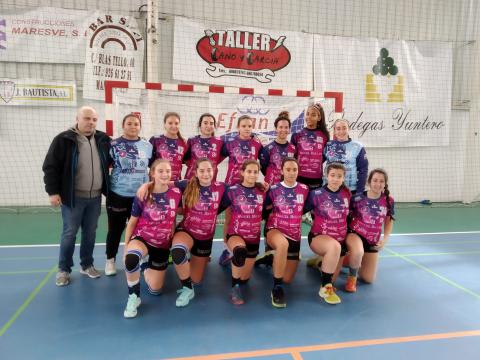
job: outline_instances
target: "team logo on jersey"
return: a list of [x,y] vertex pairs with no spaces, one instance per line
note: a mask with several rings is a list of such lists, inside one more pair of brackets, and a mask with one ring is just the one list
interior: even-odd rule
[[199,40],[196,47],[197,51],[201,58],[210,65],[205,69],[208,75],[215,78],[223,76],[231,76],[253,78],[262,83],[269,83],[275,75],[275,72],[285,67],[289,64],[291,57],[290,53],[284,44],[287,36],[280,36],[276,39],[272,38],[269,34],[227,29],[228,30],[204,30],[205,36]]
[[175,199],[171,199],[170,198],[169,203],[171,209],[175,209],[176,205]]
[[304,198],[303,194],[297,194],[296,199],[297,203],[302,203],[304,202]]
[[178,150],[177,150],[179,154],[183,154],[184,150],[184,147],[182,146],[178,146]]
[[219,193],[218,191],[214,191],[213,193],[212,191],[212,200],[214,201],[218,201],[219,197]]
[[263,196],[259,194],[257,196],[257,202],[262,203],[263,203]]

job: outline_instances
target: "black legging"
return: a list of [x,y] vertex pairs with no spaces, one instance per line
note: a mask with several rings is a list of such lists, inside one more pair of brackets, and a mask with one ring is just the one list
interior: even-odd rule
[[106,241],[106,253],[107,259],[115,258],[117,254],[122,234],[126,226],[126,222],[130,217],[134,197],[124,197],[112,192],[110,192],[107,197],[106,203],[108,219],[108,231]]

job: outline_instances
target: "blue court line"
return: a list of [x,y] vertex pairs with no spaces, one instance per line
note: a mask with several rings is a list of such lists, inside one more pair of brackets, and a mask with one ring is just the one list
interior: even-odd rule
[[480,294],[477,293],[469,289],[464,287],[457,283],[443,276],[424,266],[412,260],[405,256],[387,248],[385,248],[385,250],[396,256],[417,267],[425,271],[443,281],[456,288],[465,292],[479,300],[480,300]]
[[2,337],[5,333],[7,331],[20,315],[28,306],[33,300],[40,291],[45,285],[53,273],[54,274],[57,270],[57,264],[50,269],[48,273],[32,292],[30,293],[28,297],[25,301],[16,311],[13,315],[8,321],[0,330],[0,337]]

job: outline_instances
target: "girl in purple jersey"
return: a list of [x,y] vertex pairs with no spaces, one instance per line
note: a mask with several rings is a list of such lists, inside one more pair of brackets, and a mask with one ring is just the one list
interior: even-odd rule
[[232,253],[232,287],[230,295],[231,302],[236,305],[240,305],[244,303],[244,299],[240,287],[241,284],[246,284],[250,277],[258,251],[261,231],[262,213],[263,206],[266,194],[263,184],[257,182],[260,170],[260,166],[256,160],[246,160],[241,167],[241,183],[233,186],[229,188],[222,202],[222,208],[230,208],[231,212],[231,216],[226,221],[225,226],[227,229],[226,235],[227,245]]
[[172,180],[180,180],[181,178],[182,165],[185,152],[187,148],[186,143],[180,133],[180,117],[178,113],[174,112],[167,112],[164,117],[165,134],[151,137],[149,141],[153,146],[153,155],[151,159],[151,162],[159,158],[169,160],[172,168]]
[[274,124],[277,135],[274,141],[262,148],[259,157],[262,173],[266,176],[264,181],[271,185],[281,181],[282,173],[282,162],[286,157],[295,157],[295,146],[288,141],[288,136],[290,132],[291,124],[288,111],[281,111],[274,123]]
[[[173,238],[173,244],[171,250],[173,263],[178,276],[182,284],[176,303],[176,307],[185,307],[194,296],[194,290],[191,282],[198,284],[202,281],[204,273],[211,251],[217,216],[226,187],[223,183],[213,181],[214,171],[212,162],[208,159],[204,158],[196,161],[195,173],[190,180],[183,180],[175,183],[183,192],[183,198],[184,218],[178,226]],[[189,261],[189,252],[191,256]]]
[[149,254],[148,267],[143,274],[150,292],[156,295],[160,293],[164,283],[165,273],[168,263],[172,234],[178,208],[181,203],[181,193],[178,188],[169,186],[172,171],[169,161],[164,159],[158,159],[151,165],[150,172],[151,182],[148,187],[147,200],[143,200],[137,197],[134,200],[131,216],[125,232],[124,262],[129,294],[127,305],[124,311],[124,317],[131,318],[137,316],[137,309],[141,302],[140,297],[140,263],[142,258]]
[[[378,260],[378,253],[386,244],[393,229],[394,201],[390,194],[388,187],[388,177],[386,172],[382,169],[375,169],[370,172],[367,181],[369,189],[363,193],[357,194],[352,198],[351,205],[351,215],[349,223],[349,233],[346,240],[349,256],[349,274],[345,290],[348,292],[356,292],[357,274],[365,283],[371,283],[375,280]],[[384,232],[383,239],[381,236],[382,224]]]
[[275,252],[273,262],[273,268],[274,284],[271,292],[272,306],[281,308],[286,307],[286,303],[284,291],[282,284],[291,282],[294,278],[300,257],[300,248],[302,216],[309,191],[307,186],[297,182],[298,170],[298,162],[293,158],[285,158],[282,162],[281,173],[282,171],[283,181],[272,186],[268,191],[265,206],[266,210],[272,210],[265,225],[266,242]]
[[[243,115],[237,119],[237,126],[238,134],[237,136],[226,141],[223,145],[221,155],[229,158],[225,183],[229,186],[240,183],[241,181],[241,175],[240,175],[242,164],[247,160],[257,160],[262,149],[262,145],[259,139],[252,134],[253,125],[253,121],[251,117],[247,115]],[[231,253],[225,248],[219,259],[220,265],[224,266],[229,264],[231,259]],[[230,214],[229,208],[225,213],[225,222],[228,222]]]
[[347,217],[349,213],[349,208],[351,193],[344,183],[345,173],[345,169],[342,164],[333,163],[328,165],[326,169],[327,179],[327,184],[320,188],[311,191],[305,206],[306,210],[313,212],[314,218],[311,230],[308,236],[309,245],[313,252],[318,255],[323,257],[321,268],[322,274],[321,278],[322,284],[319,291],[319,296],[325,300],[328,304],[337,304],[341,302],[333,286],[335,280],[341,267],[341,261],[346,252],[345,240],[347,233]]
[[296,156],[299,163],[299,172],[298,181],[304,183],[311,189],[317,188],[322,185],[323,164],[323,151],[326,144],[329,140],[329,133],[327,129],[324,111],[320,103],[316,103],[308,107],[305,113],[305,121],[306,127],[299,132],[292,135],[291,142],[296,148]]
[[213,181],[215,181],[217,176],[218,171],[217,166],[223,159],[221,155],[221,151],[223,146],[223,141],[221,138],[214,136],[216,124],[215,117],[209,113],[205,113],[200,116],[198,124],[200,135],[188,139],[187,144],[187,149],[183,160],[187,163],[187,169],[185,179],[190,179],[195,173],[196,165],[196,161],[201,158],[208,158],[212,163],[214,172],[213,175]]
[[262,147],[260,140],[252,134],[253,125],[253,121],[251,117],[247,115],[244,115],[238,118],[237,125],[238,134],[237,136],[226,141],[222,148],[221,154],[229,159],[225,183],[230,186],[241,182],[241,175],[240,175],[242,164],[247,160],[258,160]]

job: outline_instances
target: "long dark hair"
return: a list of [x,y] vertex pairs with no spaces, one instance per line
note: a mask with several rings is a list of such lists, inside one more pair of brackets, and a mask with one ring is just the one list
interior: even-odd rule
[[[204,113],[199,117],[198,126],[196,127],[200,128],[203,120],[206,117],[211,117],[213,119],[214,123],[214,127],[215,129],[217,125],[216,122],[216,118],[210,113]],[[214,134],[213,132],[212,137]]]
[[[385,185],[384,192],[383,192],[386,198],[387,208],[387,209],[390,214],[392,207],[392,206],[390,202],[390,192],[388,186],[388,176],[387,172],[383,169],[379,168],[374,168],[369,174],[367,179],[367,183],[370,184],[374,174],[378,173],[383,175],[385,180]],[[394,220],[393,216],[389,216]]]
[[319,122],[318,120],[316,129],[321,131],[326,137],[328,142],[330,140],[330,136],[326,123],[325,114],[322,106],[320,103],[316,103],[311,105],[307,108],[312,108],[319,113],[320,117]]

